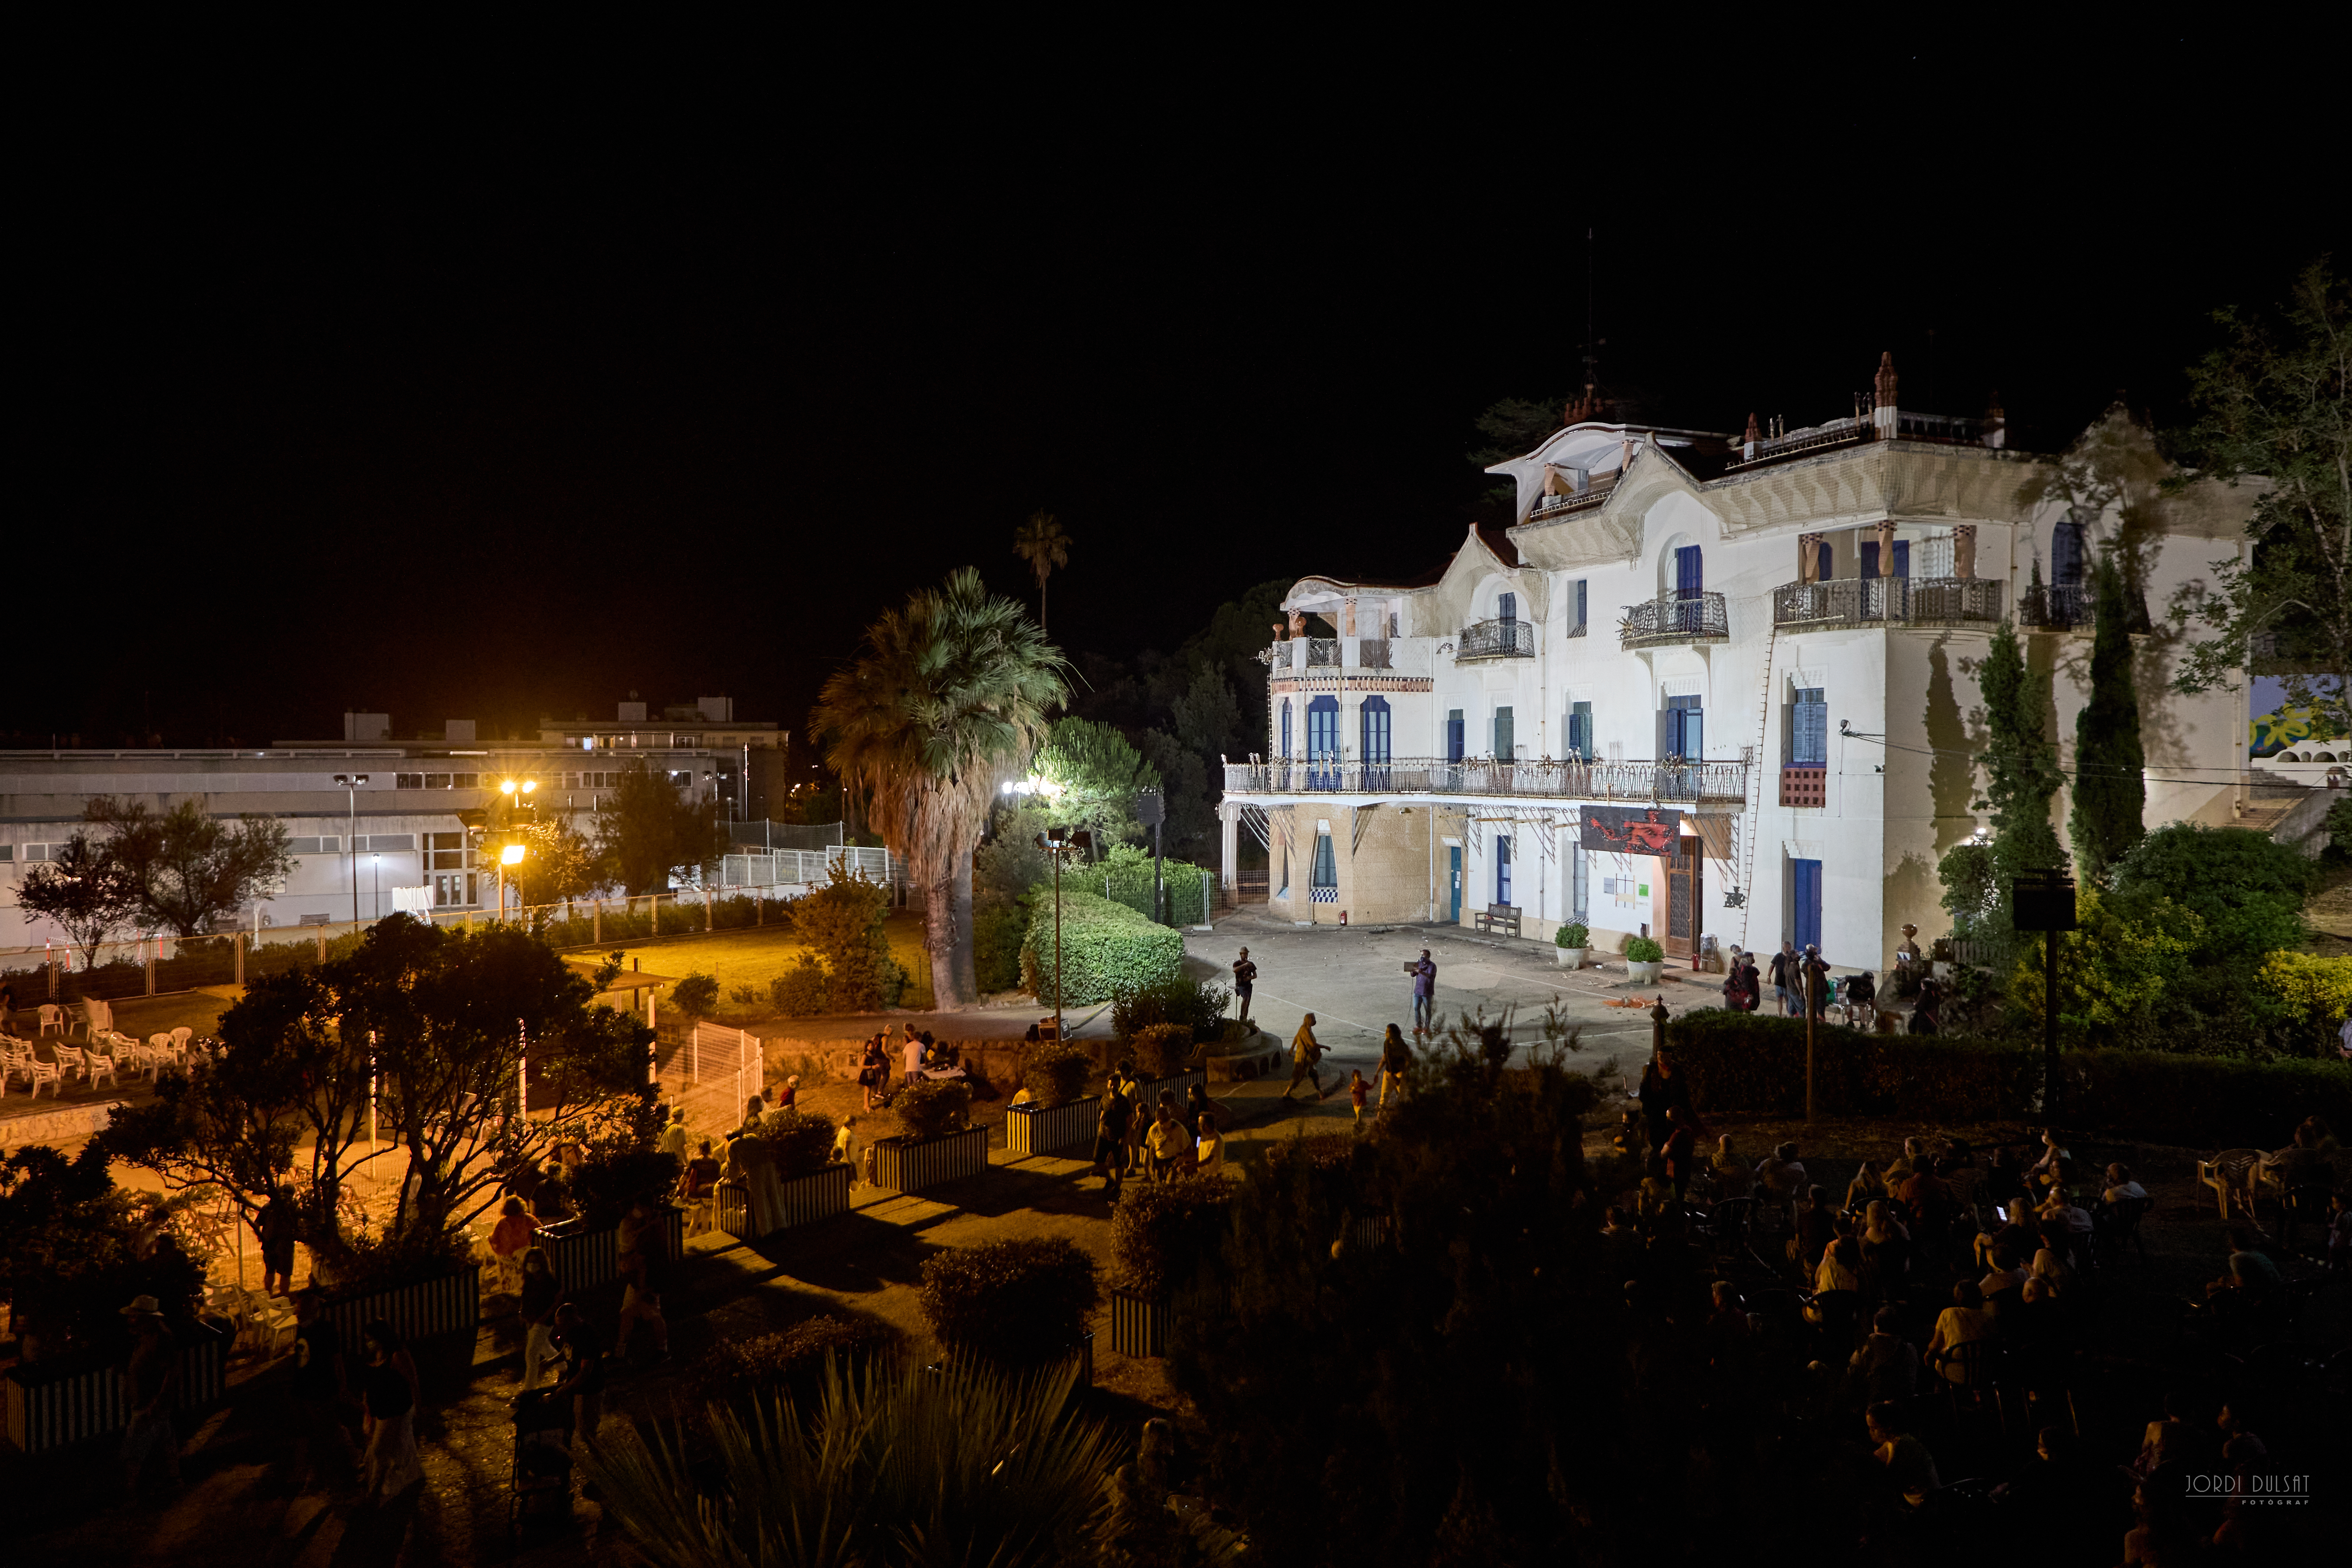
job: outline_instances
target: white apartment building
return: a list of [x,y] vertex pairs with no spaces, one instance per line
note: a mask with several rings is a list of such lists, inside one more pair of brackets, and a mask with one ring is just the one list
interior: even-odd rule
[[[1908,921],[1927,939],[1945,931],[1937,861],[1979,830],[1974,753],[1985,743],[1974,671],[2000,620],[2017,621],[2033,668],[2052,672],[2063,763],[2071,765],[2074,721],[2085,699],[2092,607],[2086,568],[2105,525],[2021,494],[2045,459],[2007,448],[1999,415],[1969,421],[1900,410],[1891,363],[1882,363],[1875,407],[1808,429],[1733,436],[1580,418],[1496,472],[1517,482],[1516,522],[1468,531],[1441,572],[1412,582],[1303,577],[1284,601],[1289,621],[1271,647],[1266,752],[1224,770],[1225,867],[1242,830],[1267,845],[1272,912],[1303,922],[1472,920],[1495,904],[1517,910],[1523,935],[1549,940],[1564,921],[1583,921],[1604,951],[1641,934],[1687,958],[1707,939],[1753,949],[1816,941],[1833,964],[1881,969]],[[2150,826],[2184,819],[2227,825],[2245,808],[2248,719],[2244,690],[2183,699],[2166,689],[2185,637],[2162,617],[2173,591],[2244,550],[2248,493],[2205,485],[2177,503],[2148,557],[2153,631],[2137,638]]]
[[[716,799],[719,756],[696,746],[520,743],[437,746],[408,743],[297,744],[236,751],[144,749],[0,752],[0,949],[37,948],[65,940],[62,931],[18,908],[14,891],[24,876],[85,826],[83,811],[93,798],[143,801],[160,815],[192,798],[216,819],[272,816],[285,823],[298,863],[284,887],[237,912],[233,923],[244,928],[369,921],[409,905],[441,910],[496,909],[498,871],[480,858],[459,815],[487,808],[506,781],[531,780],[541,816],[564,816],[583,834],[593,835],[593,813],[626,768],[642,761],[696,799]],[[472,724],[453,721],[453,737],[470,742]],[[382,726],[347,723],[346,729],[382,733]]]

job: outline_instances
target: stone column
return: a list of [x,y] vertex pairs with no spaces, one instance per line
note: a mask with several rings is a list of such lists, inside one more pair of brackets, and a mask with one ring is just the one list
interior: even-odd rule
[[1227,802],[1220,806],[1222,847],[1220,873],[1223,886],[1230,891],[1236,887],[1236,867],[1238,807]]
[[1797,541],[1800,554],[1798,581],[1801,584],[1811,584],[1818,581],[1819,544],[1822,535],[1816,533],[1801,533]]
[[1956,578],[1963,580],[1974,579],[1975,570],[1977,525],[1972,524],[1956,524],[1953,530],[1953,573]]

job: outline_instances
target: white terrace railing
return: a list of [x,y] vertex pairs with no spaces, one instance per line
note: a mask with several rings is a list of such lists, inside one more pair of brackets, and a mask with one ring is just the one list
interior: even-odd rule
[[1408,758],[1370,763],[1353,760],[1271,762],[1225,765],[1224,792],[1234,795],[1360,795],[1509,796],[1571,801],[1680,802],[1745,801],[1748,764],[1739,762],[1632,761],[1511,761]]

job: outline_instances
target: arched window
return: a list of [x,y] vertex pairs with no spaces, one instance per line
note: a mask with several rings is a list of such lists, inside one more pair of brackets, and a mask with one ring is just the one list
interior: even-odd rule
[[1292,707],[1290,700],[1286,698],[1282,700],[1280,710],[1280,739],[1279,754],[1283,760],[1287,761],[1293,757]]
[[1313,698],[1307,707],[1307,751],[1310,774],[1310,787],[1338,787],[1337,771],[1340,754],[1339,702],[1335,696],[1323,695]]
[[1387,700],[1379,695],[1364,699],[1360,710],[1360,756],[1367,766],[1390,763],[1391,752],[1391,709]]
[[2070,517],[2061,521],[2053,530],[2052,547],[2052,582],[2057,584],[2078,584],[2085,580],[2084,531],[2081,523]]

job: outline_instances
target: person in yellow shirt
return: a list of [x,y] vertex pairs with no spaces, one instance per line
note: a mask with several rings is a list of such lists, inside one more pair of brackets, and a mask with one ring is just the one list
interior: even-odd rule
[[1302,1079],[1311,1082],[1318,1101],[1328,1096],[1321,1084],[1317,1066],[1323,1052],[1313,1033],[1318,1017],[1311,1012],[1305,1015],[1293,1041],[1294,1068],[1290,1081],[1282,1097],[1286,1102]]
[[1192,1152],[1192,1170],[1195,1174],[1220,1175],[1223,1167],[1223,1140],[1217,1131],[1215,1113],[1203,1111],[1199,1118],[1198,1135]]

